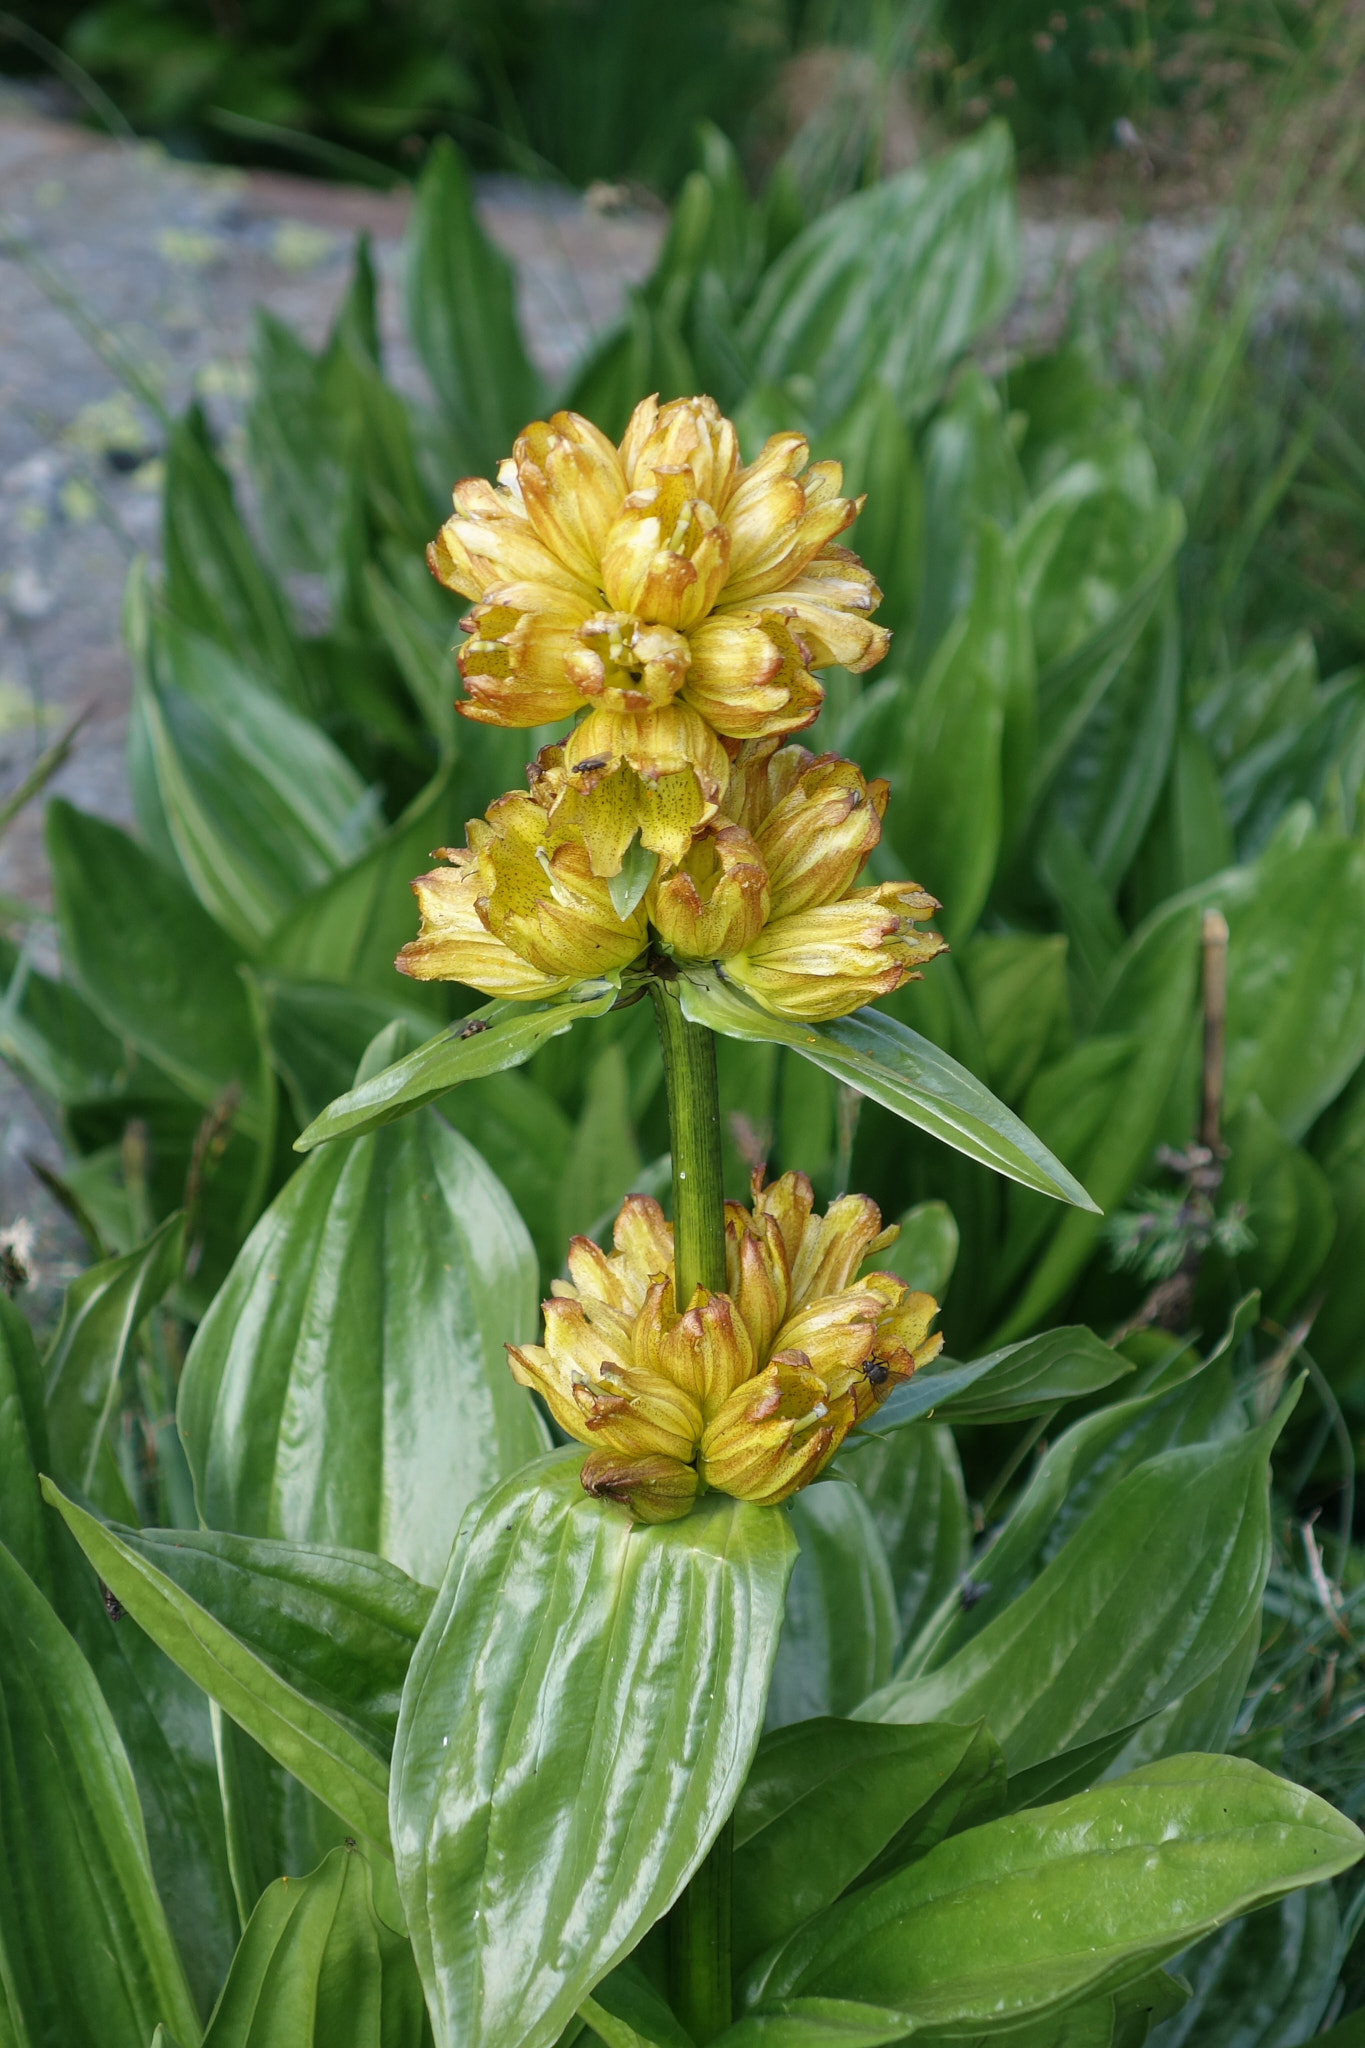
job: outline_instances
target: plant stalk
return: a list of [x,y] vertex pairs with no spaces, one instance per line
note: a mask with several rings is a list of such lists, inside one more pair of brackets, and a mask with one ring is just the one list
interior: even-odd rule
[[675,1298],[679,1309],[685,1308],[698,1284],[710,1291],[724,1291],[726,1275],[719,1102],[714,1037],[709,1030],[685,1019],[674,988],[655,981],[652,990],[664,1065],[671,1141],[675,1267]]
[[[713,1033],[686,1020],[674,986],[655,980],[651,988],[664,1064],[672,1152],[676,1303],[684,1308],[697,1286],[723,1292],[726,1279],[719,1098]],[[669,1913],[667,1927],[670,1986],[674,2010],[699,2048],[703,2048],[729,2026],[732,2018],[731,1947],[732,1823],[727,1819],[708,1855]]]

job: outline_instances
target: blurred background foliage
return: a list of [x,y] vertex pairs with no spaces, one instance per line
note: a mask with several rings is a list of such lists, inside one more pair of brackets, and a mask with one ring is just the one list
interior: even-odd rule
[[645,0],[112,0],[24,0],[0,18],[0,67],[45,67],[53,48],[99,83],[131,124],[183,154],[300,165],[382,183],[415,171],[434,136],[452,135],[476,165],[587,183],[629,181],[670,197],[688,172],[696,121],[716,123],[758,175],[789,145],[801,180],[828,200],[903,160],[908,139],[924,120],[952,131],[1000,114],[1027,163],[1072,163],[1168,113],[1207,118],[1257,80],[1276,79],[1317,43],[1323,80],[1341,75],[1321,30],[1333,0],[1117,0],[1060,6],[1053,0],[695,0],[686,8],[661,8]]
[[[798,424],[870,500],[853,538],[884,586],[893,654],[867,684],[836,674],[811,745],[847,751],[894,786],[875,874],[912,872],[942,898],[952,953],[889,1007],[988,1081],[1092,1189],[1106,1223],[1004,1185],[773,1047],[721,1044],[730,1190],[760,1161],[809,1170],[822,1198],[866,1188],[903,1227],[897,1270],[939,1294],[958,1357],[1081,1321],[1122,1347],[1158,1406],[1090,1467],[1066,1467],[1063,1534],[1134,1456],[1243,1431],[1302,1367],[1311,1382],[1275,1453],[1276,1549],[1258,1661],[1214,1734],[1361,1813],[1365,1800],[1364,1560],[1355,1505],[1365,1398],[1365,456],[1358,299],[1343,284],[1337,237],[1358,173],[1359,124],[1313,117],[1357,62],[1359,23],[1342,7],[946,5],[520,5],[124,5],[21,16],[99,81],[133,122],[181,149],[417,181],[403,264],[406,324],[429,385],[419,400],[387,380],[366,246],[329,340],[315,351],[273,317],[258,319],[243,433],[197,407],[165,429],[164,572],[131,579],[124,626],[136,678],[129,747],[135,833],[54,803],[47,819],[56,926],[12,916],[0,944],[0,1050],[46,1108],[67,1160],[53,1184],[90,1251],[45,1361],[57,1409],[86,1417],[84,1479],[103,1510],[135,1523],[194,1522],[173,1404],[185,1346],[257,1220],[296,1168],[290,1146],[386,1026],[420,1040],[475,998],[398,981],[390,961],[413,924],[406,882],[555,735],[500,733],[455,718],[455,607],[421,565],[454,476],[489,471],[528,416],[567,401],[616,432],[641,394],[709,391],[737,417],[749,456],[773,428]],[[1099,260],[1056,346],[1026,354],[1001,337],[1021,271],[1015,161],[1073,162],[1130,122],[1146,148],[1164,110],[1197,121],[1253,86],[1268,110],[1242,193],[1260,198],[1213,241],[1184,316],[1146,332]],[[627,1189],[665,1190],[667,1129],[652,1023],[641,1005],[548,1044],[530,1064],[447,1096],[441,1112],[490,1162],[523,1215],[548,1285],[572,1230],[600,1234]],[[990,1617],[991,1539],[1028,1521],[1098,1402],[1085,1398],[1026,1422],[954,1420],[909,1488],[917,1510],[824,1555],[831,1670],[850,1584],[913,1584],[928,1660]],[[642,184],[672,198],[666,245],[619,326],[551,392],[524,348],[509,269],[479,228],[470,165]],[[1359,1901],[1340,1893],[1219,1936],[1188,1964],[1197,1997],[1163,2040],[1290,2048],[1365,1999]],[[1228,925],[1222,1182],[1199,1195],[1204,943],[1211,910]],[[1191,1330],[1212,1356],[1188,1389],[1180,1376]]]

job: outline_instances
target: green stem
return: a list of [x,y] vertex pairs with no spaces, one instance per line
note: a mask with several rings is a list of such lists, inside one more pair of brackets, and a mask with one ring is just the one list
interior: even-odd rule
[[675,1298],[680,1309],[686,1306],[698,1284],[710,1291],[725,1291],[726,1273],[719,1104],[714,1038],[710,1031],[685,1019],[674,986],[655,981],[652,990],[664,1064],[672,1154],[675,1255]]
[[[654,981],[652,991],[665,1071],[672,1153],[676,1301],[684,1307],[697,1286],[723,1292],[726,1282],[719,1102],[714,1038],[708,1029],[691,1024],[683,1015],[675,984]],[[731,1922],[732,1824],[727,1819],[708,1856],[670,1912],[667,1923],[670,1985],[675,2012],[700,2048],[722,2034],[732,2020]]]

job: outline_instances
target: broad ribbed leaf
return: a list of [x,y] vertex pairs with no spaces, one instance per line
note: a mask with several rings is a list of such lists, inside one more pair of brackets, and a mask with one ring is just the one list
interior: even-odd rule
[[535,1409],[508,1373],[503,1343],[527,1340],[535,1328],[537,1276],[533,1247],[505,1191],[473,1148],[430,1110],[399,1127],[328,1148],[302,1166],[256,1226],[198,1331],[183,1374],[178,1415],[206,1524],[247,1534],[375,1551],[433,1586],[441,1577],[460,1516],[471,1498],[542,1450],[545,1439]]
[[1004,124],[992,124],[924,169],[917,167],[838,204],[801,233],[769,270],[738,337],[759,384],[801,377],[818,425],[825,426],[846,409],[873,375],[889,388],[908,417],[931,404],[951,363],[977,332],[1003,312],[1014,296],[1018,263],[1011,142]]
[[540,380],[526,355],[516,316],[511,269],[505,257],[487,239],[475,216],[468,174],[452,143],[442,138],[431,149],[416,190],[405,241],[404,262],[408,329],[466,464],[490,474],[511,448],[513,438],[541,408]]
[[867,1008],[824,1025],[772,1015],[713,970],[696,970],[679,979],[683,1011],[691,1021],[734,1038],[786,1045],[825,1071],[959,1151],[1030,1188],[1094,1212],[1095,1206],[1081,1185],[1015,1115],[966,1070],[927,1039],[893,1019]]
[[627,1959],[596,1986],[592,1997],[583,1999],[578,2013],[607,2048],[693,2048],[691,2036],[639,1967]]
[[985,1715],[1005,1753],[1011,1774],[1139,1723],[1197,1685],[1228,1658],[1258,1611],[1270,1556],[1268,1460],[1286,1410],[1266,1425],[1230,1441],[1192,1445],[1152,1458],[1113,1487],[1026,1591],[940,1668],[923,1677],[897,1680],[858,1709],[858,1718],[916,1722],[944,1718],[964,1723]]
[[854,1487],[822,1483],[797,1494],[787,1506],[800,1551],[788,1586],[783,1626],[768,1696],[766,1726],[774,1729],[815,1716],[846,1714],[891,1675],[899,1635],[891,1570],[873,1518]]
[[204,2048],[421,2048],[424,2018],[421,1989],[408,1943],[376,1912],[372,1874],[363,1854],[353,1845],[335,1849],[308,1877],[276,1880],[264,1893],[251,1916],[204,2039]]
[[957,1591],[971,1554],[971,1528],[961,1467],[952,1431],[944,1425],[881,1432],[876,1429],[854,1438],[838,1469],[854,1483],[872,1515],[892,1570],[901,1640],[907,1640],[944,1596]]
[[1342,1959],[1343,1929],[1334,1890],[1326,1886],[1295,1893],[1259,1914],[1234,1921],[1179,1958],[1173,1966],[1190,1981],[1193,1994],[1187,2005],[1152,2036],[1152,2048],[1258,2048],[1282,2048],[1307,2038],[1318,2025],[1331,1998]]
[[124,1255],[89,1267],[77,1277],[64,1296],[60,1325],[44,1363],[49,1438],[56,1471],[88,1495],[94,1487],[97,1464],[117,1395],[119,1380],[134,1336],[147,1313],[166,1293],[179,1274],[183,1249],[183,1216],[169,1217],[145,1244]]
[[1317,1797],[1243,1760],[1192,1756],[1168,1760],[1059,1804],[1002,1818],[947,1840],[910,1868],[837,1903],[795,1935],[754,1976],[748,2000],[759,2007],[793,1996],[856,2000],[902,2012],[906,2030],[997,2031],[1123,1987],[1229,1917],[1346,1869],[1360,1857],[1365,1841],[1355,1826]]
[[596,980],[582,983],[560,996],[537,1002],[494,1001],[448,1027],[429,1042],[333,1102],[296,1140],[296,1149],[304,1152],[337,1137],[371,1131],[405,1116],[466,1081],[523,1064],[546,1042],[585,1018],[605,1014],[619,993],[614,983]]
[[0,2037],[19,2048],[145,2048],[158,2021],[168,2020],[189,2048],[200,2039],[198,2016],[154,1886],[129,1759],[89,1666],[39,1590],[0,1544]]
[[943,1724],[909,1727],[822,1718],[775,1730],[764,1736],[735,1810],[733,1878],[734,1963],[739,1970],[857,1882],[900,1867],[926,1852],[946,1836],[1001,1812],[1005,1793],[1004,1759],[983,1723],[969,1729]]
[[246,989],[238,970],[239,952],[178,875],[171,873],[118,828],[55,799],[46,813],[46,838],[64,963],[105,1025],[145,1054],[196,1101],[210,1107],[231,1087],[241,1092],[237,1123],[256,1136],[262,1128],[261,1056]]
[[155,613],[149,622],[146,665],[139,677],[138,702],[165,824],[181,866],[201,903],[220,926],[249,951],[255,951],[298,901],[347,866],[375,834],[375,808],[357,771],[318,725],[264,689],[227,651]]
[[584,1495],[577,1453],[545,1459],[497,1489],[465,1518],[445,1581],[408,1676],[394,1757],[391,1820],[400,1891],[440,2048],[549,2048],[582,2000],[676,1897],[709,1848],[741,1788],[757,1739],[795,1546],[784,1515],[713,1494],[679,1523],[635,1528],[619,1510]]
[[1129,1361],[1080,1325],[1048,1331],[964,1364],[941,1358],[895,1391],[878,1412],[873,1427],[877,1432],[915,1421],[931,1412],[956,1422],[1016,1420],[1101,1389],[1133,1370]]
[[[44,1480],[44,1496],[61,1514],[105,1585],[158,1646],[272,1756],[351,1827],[382,1846],[386,1840],[389,1743],[382,1725],[376,1729],[373,1693],[392,1681],[405,1625],[410,1626],[421,1591],[407,1587],[394,1617],[392,1587],[373,1571],[367,1587],[361,1562],[332,1556],[302,1567],[251,1574],[230,1597],[219,1574],[212,1590],[234,1622],[253,1601],[288,1602],[284,1612],[254,1617],[251,1641],[240,1637],[158,1564],[175,1550],[175,1535],[139,1534],[98,1521]],[[347,1654],[368,1654],[377,1641],[389,1668],[343,1671]],[[339,1638],[330,1660],[317,1632],[331,1625]],[[203,1566],[190,1582],[210,1577]]]
[[45,1591],[50,1590],[45,1523],[37,1480],[38,1460],[46,1456],[46,1421],[43,1410],[41,1369],[29,1324],[7,1295],[0,1291],[0,1539],[27,1575]]

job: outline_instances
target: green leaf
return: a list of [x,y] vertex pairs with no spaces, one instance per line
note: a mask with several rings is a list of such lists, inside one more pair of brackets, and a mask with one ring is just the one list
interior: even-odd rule
[[240,945],[254,953],[297,902],[345,868],[374,836],[374,805],[353,766],[318,726],[263,689],[231,655],[174,621],[152,615],[147,636],[148,658],[138,673],[138,713],[145,722],[150,758],[165,824],[181,866],[209,915]]
[[566,1031],[584,1018],[603,1015],[614,1004],[619,991],[614,981],[585,981],[563,995],[537,1002],[493,1001],[457,1022],[383,1072],[368,1079],[330,1105],[296,1141],[296,1149],[304,1152],[335,1138],[374,1130],[405,1116],[466,1081],[525,1063],[544,1042]]
[[990,890],[1001,851],[1005,817],[1003,746],[1007,701],[1019,675],[1030,682],[1032,659],[1026,619],[1019,601],[1009,540],[992,521],[983,523],[976,555],[976,577],[970,601],[944,636],[912,700],[893,777],[900,803],[890,818],[895,847],[909,871],[945,905],[938,922],[955,947],[971,933]]
[[[1027,1587],[1112,1486],[1144,1462],[1166,1450],[1239,1433],[1244,1421],[1226,1366],[1217,1371],[1191,1353],[1186,1354],[1186,1383],[1173,1386],[1167,1381],[1154,1390],[1131,1399],[1108,1404],[1064,1429],[1049,1445],[1001,1529],[979,1559],[976,1599],[965,1609],[946,1587],[941,1607],[898,1676],[911,1676],[936,1667],[1008,1607]],[[876,1455],[873,1447],[848,1463],[861,1485],[863,1457]],[[889,1440],[893,1445],[920,1432],[904,1430]]]
[[49,1438],[56,1471],[83,1492],[91,1494],[129,1350],[146,1313],[162,1299],[179,1275],[183,1254],[183,1216],[177,1214],[165,1221],[147,1242],[128,1254],[86,1268],[65,1292],[60,1324],[44,1363]]
[[61,1105],[118,1095],[126,1091],[134,1061],[122,1039],[106,1029],[94,1012],[68,982],[52,980],[36,969],[31,941],[21,948],[0,936],[0,1057],[26,1079],[30,1086]]
[[[1025,1100],[1026,1116],[1086,1180],[1104,1210],[1121,1203],[1152,1150],[1179,1066],[1193,1035],[1200,958],[1198,914],[1187,907],[1178,918],[1135,938],[1115,966],[1090,1038],[1036,1079]],[[1027,1282],[995,1334],[998,1342],[1018,1336],[1041,1320],[1065,1294],[1093,1252],[1100,1226],[1098,1209],[1090,1216],[1068,1215],[1054,1224],[1054,1212],[1011,1192],[1011,1220],[998,1270],[1001,1290],[1027,1270]]]
[[545,1447],[535,1406],[510,1378],[503,1344],[529,1340],[536,1328],[537,1270],[532,1244],[505,1191],[477,1152],[430,1110],[400,1126],[330,1147],[301,1167],[257,1224],[195,1335],[180,1384],[179,1419],[205,1522],[242,1533],[373,1550],[430,1584],[440,1579],[461,1514],[471,1499]]
[[527,356],[516,317],[512,273],[506,258],[486,238],[476,218],[467,172],[453,145],[442,137],[431,148],[416,188],[403,249],[407,327],[450,428],[470,466],[490,475],[527,422],[535,418],[543,402],[540,381]]
[[891,1871],[925,1853],[948,1834],[977,1824],[1001,1811],[1005,1789],[1004,1761],[984,1725],[905,1727],[823,1718],[781,1728],[764,1735],[734,1813],[733,1934],[735,1967],[741,1969],[859,1881]]
[[1330,1186],[1320,1166],[1307,1152],[1291,1144],[1255,1096],[1248,1098],[1225,1130],[1230,1156],[1217,1202],[1223,1214],[1235,1203],[1244,1206],[1255,1241],[1250,1250],[1239,1254],[1235,1265],[1240,1280],[1263,1291],[1268,1317],[1285,1325],[1314,1284],[1333,1244],[1337,1223]]
[[956,1219],[945,1201],[924,1201],[903,1212],[898,1221],[899,1236],[891,1246],[877,1254],[877,1269],[891,1272],[913,1290],[927,1292],[941,1301],[946,1293],[958,1255],[960,1240]]
[[949,1839],[911,1867],[833,1906],[797,1933],[759,1972],[748,1989],[751,2004],[805,1996],[854,1999],[898,2010],[910,2029],[999,2030],[1121,1988],[1233,1915],[1350,1867],[1365,1847],[1358,1829],[1318,1798],[1242,1760],[1184,1756],[1049,1807],[1012,1815]]
[[163,511],[163,544],[168,608],[180,619],[236,656],[249,660],[258,677],[304,713],[311,709],[311,692],[283,595],[260,561],[237,512],[230,480],[214,453],[205,417],[196,403],[174,427],[169,444]]
[[1019,1102],[1042,1062],[1066,1052],[1070,1036],[1067,982],[1067,943],[1060,934],[978,934],[960,957],[959,965],[985,1045],[989,1083],[1008,1102]]
[[795,238],[771,267],[739,332],[740,347],[752,363],[754,383],[779,383],[794,375],[808,381],[817,426],[839,417],[874,375],[891,390],[907,417],[925,411],[932,402],[953,359],[1013,300],[1018,262],[1010,138],[1003,124],[994,122],[929,165],[902,173],[833,207]]
[[912,1721],[948,1717],[961,1722],[987,1715],[1012,1773],[1134,1725],[1200,1684],[1242,1641],[1259,1606],[1270,1559],[1268,1460],[1284,1411],[1260,1429],[1226,1441],[1180,1447],[1150,1459],[1111,1488],[1027,1589],[938,1669],[918,1678],[898,1679],[858,1709],[858,1718]]
[[884,1432],[934,1413],[957,1422],[1010,1420],[1037,1413],[1105,1387],[1133,1370],[1129,1361],[1082,1326],[1053,1329],[964,1364],[941,1357],[893,1392],[877,1413],[869,1434]]
[[[354,1712],[341,1713],[322,1696],[303,1691],[274,1661],[240,1638],[157,1565],[158,1543],[98,1521],[44,1480],[44,1497],[61,1515],[105,1585],[160,1648],[279,1763],[358,1832],[383,1846],[387,1838],[388,1759],[386,1742],[365,1732]],[[281,1619],[270,1623],[268,1634],[277,1653],[282,1640],[296,1657],[307,1632],[300,1624]],[[276,1594],[288,1580],[275,1573]]]
[[820,1715],[844,1715],[891,1676],[898,1634],[895,1587],[875,1521],[856,1490],[847,1485],[826,1482],[796,1494],[787,1506],[800,1551],[787,1590],[785,1615],[768,1697],[766,1724],[771,1730]]
[[6,1734],[0,1749],[0,2026],[14,2043],[98,2042],[101,2048],[143,2048],[164,2015],[190,2048],[200,2039],[198,2017],[155,1890],[131,1768],[112,1719],[87,1662],[44,1598],[5,1548],[0,1545],[0,1718]]
[[319,1868],[306,1878],[280,1878],[263,1894],[246,1929],[204,2039],[204,2048],[419,2048],[424,2018],[422,1994],[408,1942],[383,1921],[376,1909],[373,1875],[363,1853],[353,1845],[334,1849]]
[[838,1469],[853,1482],[872,1516],[889,1562],[895,1591],[900,1640],[906,1641],[946,1595],[957,1591],[971,1555],[971,1529],[962,1474],[953,1433],[947,1426],[931,1425],[856,1438]]
[[902,2014],[851,2001],[811,1998],[775,2000],[768,2009],[744,2016],[716,2038],[728,2048],[878,2048],[905,2035],[905,2023]]
[[7,1295],[0,1291],[0,1539],[23,1571],[46,1593],[50,1586],[45,1527],[36,1475],[48,1454],[42,1373],[32,1333],[26,1319]]
[[786,1045],[817,1066],[964,1154],[1031,1188],[1099,1214],[1083,1187],[1013,1114],[969,1073],[924,1037],[889,1017],[867,1008],[825,1025],[798,1021],[769,1013],[714,971],[689,971],[679,982],[683,1011],[691,1021],[732,1037]]
[[394,1755],[392,1829],[403,1906],[440,2048],[549,2048],[583,1999],[677,1896],[713,1841],[743,1783],[757,1739],[795,1546],[784,1515],[712,1494],[681,1522],[645,1529],[581,1491],[578,1452],[544,1460],[505,1483],[466,1516],[444,1584],[409,1674]]
[[607,2048],[694,2048],[690,2035],[665,2001],[635,1965],[626,1960],[596,1986],[593,1996],[583,2000],[578,2012]]
[[241,1091],[237,1122],[254,1136],[263,1129],[260,1053],[247,991],[238,971],[239,952],[179,878],[162,867],[120,829],[55,799],[46,813],[47,846],[64,963],[105,1025],[145,1054],[199,1104],[212,1107],[229,1088]]
[[400,817],[364,853],[296,904],[272,933],[261,954],[263,963],[294,979],[333,981],[418,1009],[430,1007],[445,1015],[443,992],[408,981],[404,986],[393,967],[398,949],[414,932],[411,878],[428,866],[431,845],[446,836],[451,822],[450,774],[448,764],[420,791]]
[[642,845],[637,834],[626,849],[619,872],[609,880],[609,895],[618,917],[624,921],[629,918],[643,898],[655,874],[658,864],[658,854],[647,851]]

